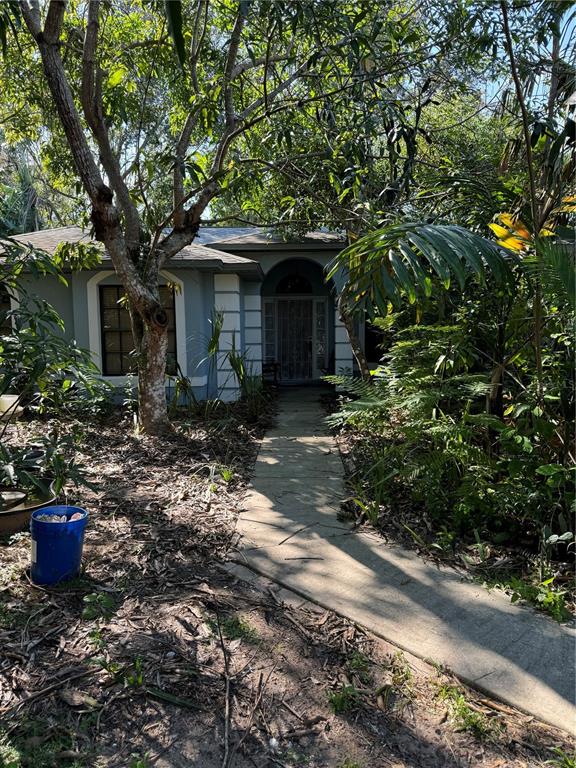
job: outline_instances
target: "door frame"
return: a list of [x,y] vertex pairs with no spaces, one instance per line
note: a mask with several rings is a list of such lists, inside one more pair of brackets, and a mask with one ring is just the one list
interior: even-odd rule
[[[284,295],[262,296],[262,340],[263,362],[265,364],[270,361],[269,346],[266,341],[267,323],[266,304],[273,304],[273,330],[274,334],[273,349],[273,362],[280,364],[278,357],[279,346],[278,341],[278,306],[281,301],[310,301],[312,305],[312,344],[311,359],[312,376],[308,379],[285,379],[279,378],[279,383],[295,385],[309,383],[320,380],[327,368],[328,356],[328,316],[329,312],[328,297],[320,295],[302,294],[288,294]],[[324,371],[317,366],[318,359],[317,350],[318,329],[317,324],[317,307],[319,302],[324,303],[325,325],[324,332],[325,336],[324,343]]]

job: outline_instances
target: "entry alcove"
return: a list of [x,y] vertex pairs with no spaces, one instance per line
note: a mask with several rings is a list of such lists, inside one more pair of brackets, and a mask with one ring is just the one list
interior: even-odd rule
[[298,384],[317,381],[333,369],[334,361],[334,332],[333,328],[334,308],[332,285],[326,282],[323,268],[314,261],[302,258],[285,260],[271,269],[262,285],[263,355],[265,365],[276,364],[280,383],[287,384]]

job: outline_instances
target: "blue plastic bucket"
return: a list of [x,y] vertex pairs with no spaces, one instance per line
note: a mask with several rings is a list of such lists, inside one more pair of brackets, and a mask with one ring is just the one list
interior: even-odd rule
[[[30,521],[30,528],[32,540],[31,563],[31,578],[34,583],[45,585],[53,584],[76,577],[79,573],[82,555],[85,528],[88,520],[87,510],[78,507],[63,505],[45,506],[33,512]],[[67,522],[50,522],[36,519],[45,514],[67,515]],[[82,518],[73,521],[69,518],[75,513],[82,513]]]

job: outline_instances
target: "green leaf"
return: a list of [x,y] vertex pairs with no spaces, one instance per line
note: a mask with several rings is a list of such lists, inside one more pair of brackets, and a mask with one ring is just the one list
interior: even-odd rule
[[113,70],[108,76],[107,83],[110,88],[113,88],[119,85],[125,78],[128,73],[127,69],[123,65]]
[[[374,287],[378,285],[385,290],[391,301],[398,301],[399,292],[405,293],[412,304],[418,294],[429,296],[432,290],[430,270],[436,274],[445,287],[449,286],[452,278],[456,279],[461,289],[464,289],[468,273],[475,273],[482,281],[486,272],[491,272],[496,280],[503,283],[511,281],[510,256],[492,242],[461,227],[450,225],[435,225],[408,222],[392,225],[376,231],[360,239],[343,250],[331,267],[331,276],[339,267],[351,272],[350,282],[372,296],[378,295]],[[388,279],[381,274],[384,265],[391,267]]]
[[465,418],[467,422],[480,426],[486,427],[495,431],[502,432],[506,427],[504,423],[497,417],[493,415],[484,413],[478,414],[467,414]]
[[416,299],[415,287],[408,270],[405,265],[400,255],[391,250],[389,256],[391,265],[394,273],[408,296],[410,305],[414,303]]
[[428,247],[428,243],[420,237],[421,232],[421,228],[415,231],[408,233],[408,237],[411,243],[417,247],[422,255],[430,264],[438,276],[445,288],[448,288],[450,284],[450,271],[447,266],[443,263],[435,249]]
[[422,227],[419,233],[421,237],[430,244],[437,257],[445,262],[450,270],[456,277],[462,291],[464,287],[466,278],[466,274],[461,259],[458,254],[452,251],[452,247],[446,239],[442,237],[441,232],[435,231],[433,227]]
[[564,471],[563,465],[557,464],[545,464],[547,465],[542,465],[536,468],[536,473],[545,476],[551,476]]
[[20,6],[17,0],[9,0],[0,4],[0,43],[3,57],[7,57],[8,47],[8,40],[7,33],[10,30],[19,48],[18,31],[21,26]]
[[419,286],[427,297],[430,295],[431,283],[426,273],[418,256],[409,245],[409,244],[402,241],[398,243],[398,249],[404,258],[408,263],[413,272]]

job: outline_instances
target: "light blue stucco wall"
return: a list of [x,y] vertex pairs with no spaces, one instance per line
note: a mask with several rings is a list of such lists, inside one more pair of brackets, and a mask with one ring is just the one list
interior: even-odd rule
[[[184,374],[192,380],[194,396],[198,399],[218,396],[215,366],[206,359],[208,343],[213,330],[211,324],[214,308],[214,274],[172,264],[167,271],[181,282],[185,328],[177,321],[176,328],[179,364]],[[99,294],[97,285],[120,284],[114,273],[95,281],[96,275],[101,276],[102,271],[81,271],[67,276],[68,286],[63,285],[54,277],[45,277],[27,281],[30,293],[51,303],[64,320],[66,338],[75,339],[79,347],[90,350],[98,361],[101,349],[90,349],[94,345],[94,322],[100,323],[98,304],[93,302]],[[242,252],[243,256],[259,263],[265,276],[275,267],[290,259],[310,260],[324,269],[333,259],[337,251],[304,251],[287,249],[273,252],[264,251]],[[240,337],[244,338],[244,296],[262,296],[262,282],[251,279],[240,279],[241,325]],[[342,275],[336,275],[332,286],[319,292],[328,294],[330,317],[334,312],[334,288],[338,289],[343,283]],[[334,323],[328,322],[328,349],[334,349]],[[89,293],[92,297],[92,308],[96,317],[90,322]]]
[[[265,276],[272,268],[289,259],[300,259],[312,261],[317,264],[324,270],[328,269],[338,252],[338,250],[293,250],[288,249],[269,251],[260,249],[252,251],[244,250],[238,252],[238,254],[248,259],[258,262]],[[344,284],[344,275],[340,269],[335,275],[332,281],[334,287],[338,292]],[[259,292],[260,288],[255,289]]]
[[[56,310],[63,320],[65,325],[65,337],[71,340],[74,336],[73,299],[73,292],[69,278],[67,286],[61,283],[56,277],[50,276],[44,276],[37,279],[28,278],[24,278],[23,282],[25,290],[31,297],[46,301]],[[25,297],[21,295],[21,300]]]
[[242,251],[241,255],[260,263],[262,269],[265,275],[275,266],[283,261],[294,258],[301,259],[306,259],[315,262],[325,269],[332,260],[336,254],[336,251],[284,249],[271,252],[266,250],[250,251]]
[[[173,275],[182,285],[182,292],[177,291],[177,297],[182,296],[185,324],[176,323],[177,346],[181,348],[184,343],[185,354],[178,354],[178,362],[183,372],[195,382],[194,394],[199,400],[215,394],[215,385],[209,381],[209,365],[206,358],[208,340],[212,331],[210,323],[214,302],[214,282],[212,274],[170,266],[166,281]],[[94,329],[90,332],[89,304],[89,282],[103,271],[81,271],[67,276],[68,286],[63,285],[54,277],[30,278],[25,281],[27,291],[33,296],[47,300],[58,312],[65,323],[65,336],[71,340],[75,339],[78,346],[91,351],[97,361],[102,350],[94,348]],[[120,284],[114,273],[99,279],[91,295],[98,296],[99,285]],[[99,324],[98,306],[96,306],[97,314],[95,321]],[[111,378],[113,384],[123,385]]]
[[215,372],[214,367],[207,358],[208,344],[213,331],[211,323],[214,306],[214,277],[212,273],[205,273],[194,270],[178,270],[174,267],[172,271],[184,282],[185,307],[186,311],[186,335],[187,367],[182,366],[187,376],[193,379],[206,378],[206,383],[193,387],[195,396],[199,399],[204,399],[215,396],[216,390]]
[[94,275],[94,272],[82,272],[78,273],[74,273],[71,278],[71,284],[73,292],[73,333],[79,345],[87,349],[90,347],[89,342],[88,317],[87,296],[86,288],[88,279]]

